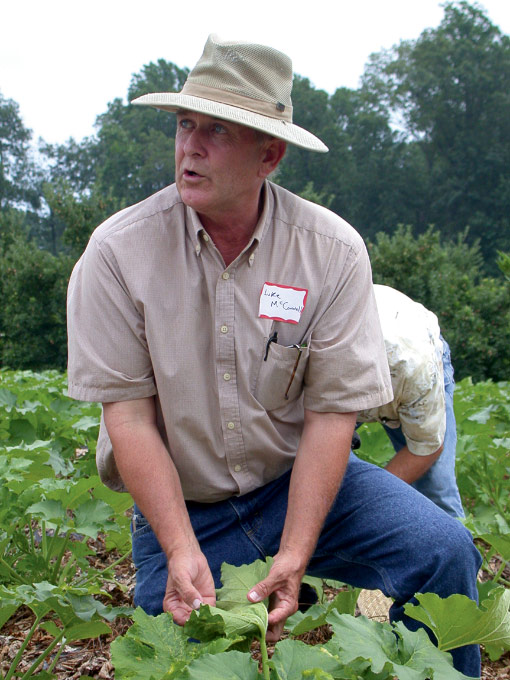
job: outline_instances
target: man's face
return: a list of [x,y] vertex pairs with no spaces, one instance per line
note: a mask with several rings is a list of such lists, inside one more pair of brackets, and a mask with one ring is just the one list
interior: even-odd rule
[[184,203],[193,208],[201,215],[216,220],[241,212],[258,199],[263,178],[262,169],[262,160],[265,154],[264,145],[252,129],[237,124],[189,111],[177,113],[177,130],[175,144],[176,176],[177,187]]

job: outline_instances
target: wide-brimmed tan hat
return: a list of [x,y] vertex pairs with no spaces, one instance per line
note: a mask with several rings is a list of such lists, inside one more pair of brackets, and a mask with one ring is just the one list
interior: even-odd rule
[[167,92],[146,94],[133,100],[132,104],[147,105],[167,111],[189,110],[241,124],[261,131],[302,148],[320,152],[328,152],[327,146],[314,135],[292,123],[292,111],[291,92],[293,79],[291,59],[284,54],[268,46],[238,41],[222,41],[214,34],[209,36],[202,55],[195,67],[190,73],[180,93]]

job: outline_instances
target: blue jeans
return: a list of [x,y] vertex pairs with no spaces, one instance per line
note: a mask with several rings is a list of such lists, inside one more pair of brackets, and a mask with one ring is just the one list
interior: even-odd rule
[[[454,380],[454,373],[451,361],[450,349],[446,341],[442,339],[444,344],[443,359],[446,413],[446,429],[442,454],[426,473],[413,484],[414,488],[427,497],[453,517],[465,517],[457,484],[455,472],[456,448],[457,439],[455,418],[453,406]],[[398,451],[407,444],[401,427],[395,429],[384,426],[395,450]]]
[[[403,607],[418,592],[434,592],[443,597],[459,592],[477,601],[476,577],[481,561],[470,534],[463,526],[410,486],[385,470],[359,459],[351,453],[343,483],[327,519],[307,571],[311,575],[338,580],[369,589],[380,589],[395,600],[390,612],[391,620],[402,620],[408,628],[414,630],[422,625],[405,615]],[[216,586],[220,586],[220,567],[224,561],[237,566],[277,554],[286,513],[290,471],[278,479],[246,495],[211,504],[188,502],[187,507],[195,533],[212,571]],[[150,526],[135,505],[133,527],[133,560],[138,571],[135,592],[135,604],[154,616],[161,612],[167,577],[166,559]],[[480,651],[478,646],[472,645],[453,650],[455,668],[474,678],[480,676]]]

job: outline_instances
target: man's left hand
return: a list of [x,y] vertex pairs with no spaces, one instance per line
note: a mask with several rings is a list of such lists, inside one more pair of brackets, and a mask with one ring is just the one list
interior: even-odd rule
[[256,602],[269,598],[269,613],[268,628],[266,639],[270,642],[275,642],[280,639],[286,619],[298,610],[298,599],[301,583],[305,570],[297,567],[297,560],[290,556],[281,556],[277,554],[267,577],[252,588],[248,594],[249,601]]

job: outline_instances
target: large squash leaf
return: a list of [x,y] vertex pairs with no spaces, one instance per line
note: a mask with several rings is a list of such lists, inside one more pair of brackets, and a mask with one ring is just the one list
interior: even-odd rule
[[181,677],[185,680],[257,680],[263,677],[258,670],[258,664],[251,658],[249,654],[236,651],[231,651],[215,655],[206,654],[191,662],[185,672]]
[[336,611],[340,613],[354,614],[356,603],[359,595],[360,589],[356,589],[344,590],[340,591],[332,601],[321,604],[317,604],[312,606],[305,612],[298,611],[287,619],[285,626],[293,635],[299,635],[312,630],[326,623],[327,615],[332,611]]
[[369,660],[371,669],[374,673],[388,674],[401,680],[466,680],[467,677],[453,668],[451,655],[441,651],[430,641],[425,631],[421,629],[415,632],[408,631],[403,624],[399,623],[394,626],[370,620],[365,617],[353,617],[349,615],[332,612],[327,618],[334,631],[334,637],[325,647],[331,652],[337,648],[337,658],[343,664],[348,665],[358,659]]
[[247,601],[247,594],[252,587],[267,577],[272,563],[272,558],[267,558],[266,561],[257,560],[248,565],[235,566],[224,563],[221,568],[221,578],[223,586],[217,593],[218,603],[222,603],[233,602],[237,604],[243,604]]
[[446,651],[469,644],[483,644],[492,660],[499,658],[505,651],[510,649],[510,591],[501,586],[490,589],[478,607],[474,601],[463,595],[456,594],[444,599],[433,593],[416,594],[419,605],[405,604],[405,611],[407,615],[427,625],[437,638],[439,649]]
[[247,600],[245,604],[235,605],[229,601],[229,608],[225,610],[218,607],[213,607],[209,605],[202,605],[198,611],[193,611],[185,627],[187,633],[192,637],[205,641],[213,639],[220,634],[229,637],[265,637],[268,623],[268,612],[264,603],[250,604]]
[[165,613],[155,617],[146,614],[141,608],[137,608],[133,614],[134,623],[125,635],[116,639],[111,645],[112,662],[115,668],[115,680],[170,680],[174,678],[181,678],[184,670],[191,661],[202,654],[220,653],[226,650],[233,644],[232,640],[221,638],[207,644],[191,643],[183,628],[174,624],[171,615]]
[[340,677],[336,675],[329,675],[341,668],[340,662],[326,650],[319,646],[311,646],[296,640],[283,640],[276,645],[274,654],[271,660],[271,664],[276,672],[276,677],[280,680],[301,680],[305,671],[320,670],[327,673],[323,676],[312,675],[311,677]]

